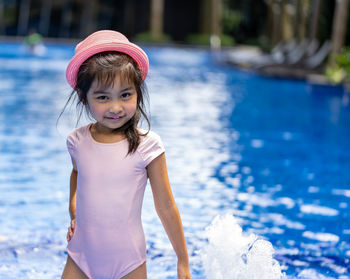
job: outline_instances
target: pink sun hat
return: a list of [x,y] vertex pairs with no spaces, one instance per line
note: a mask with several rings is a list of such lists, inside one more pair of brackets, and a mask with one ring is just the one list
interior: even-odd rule
[[102,30],[93,33],[86,38],[77,45],[75,49],[75,53],[73,57],[70,61],[67,67],[66,72],[66,78],[71,87],[74,89],[76,85],[78,71],[82,63],[95,54],[107,51],[114,51],[124,53],[130,56],[137,64],[141,72],[142,80],[145,80],[148,72],[149,67],[149,63],[148,58],[146,54],[141,48],[136,45],[132,43],[122,34],[116,31],[108,30]]

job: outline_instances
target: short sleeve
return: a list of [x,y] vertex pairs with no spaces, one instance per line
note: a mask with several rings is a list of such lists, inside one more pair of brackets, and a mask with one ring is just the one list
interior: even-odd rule
[[74,138],[72,134],[70,134],[67,138],[66,143],[68,151],[69,152],[71,156],[73,156],[75,152],[75,148],[76,150],[74,143]]
[[146,166],[153,160],[160,155],[165,151],[162,141],[159,135],[151,131],[147,134],[147,135],[142,138],[138,151],[140,154]]
[[75,132],[74,130],[67,138],[66,143],[68,151],[71,157],[73,168],[74,169],[76,170],[77,169],[75,161],[76,146],[75,139]]
[[85,126],[81,127],[74,130],[67,136],[67,138],[66,142],[68,150],[72,157],[74,157],[75,152],[76,154],[77,147],[80,143],[81,141],[87,133],[89,128],[89,124]]

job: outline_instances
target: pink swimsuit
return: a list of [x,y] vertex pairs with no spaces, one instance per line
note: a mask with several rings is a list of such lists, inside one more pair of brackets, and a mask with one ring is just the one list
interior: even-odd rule
[[145,188],[148,179],[146,167],[152,160],[164,152],[164,147],[158,135],[150,131],[147,136],[141,136],[141,141],[137,151],[126,156],[128,149],[128,143],[127,139],[114,143],[99,143],[92,138],[89,128],[91,124],[74,130],[68,137],[67,142],[68,150],[75,162],[78,171],[76,205],[76,226],[74,234],[67,246],[68,254],[87,276],[92,279],[118,279],[128,274],[146,261],[146,243],[141,221],[141,210]]

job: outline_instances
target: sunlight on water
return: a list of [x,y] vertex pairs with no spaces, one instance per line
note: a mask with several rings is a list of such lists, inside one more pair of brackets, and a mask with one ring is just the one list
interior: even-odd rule
[[[350,117],[349,107],[338,107],[341,96],[326,94],[319,95],[306,92],[306,84],[302,82],[268,79],[214,64],[211,57],[205,50],[150,47],[147,51],[151,65],[147,83],[149,91],[151,129],[161,135],[166,151],[169,176],[184,228],[193,279],[266,279],[283,278],[281,267],[288,279],[350,279],[350,225],[349,221],[350,191],[349,129]],[[75,105],[69,106],[57,125],[56,121],[71,91],[65,80],[64,69],[74,51],[73,46],[50,46],[47,59],[22,55],[16,46],[0,46],[0,214],[5,217],[0,219],[0,278],[13,279],[23,278],[48,279],[59,279],[66,260],[66,231],[69,220],[68,210],[70,161],[65,144],[66,135],[76,126]],[[143,220],[147,243],[147,268],[150,279],[177,279],[176,255],[156,213],[151,188],[148,184],[143,205]],[[88,124],[84,116],[78,126]],[[218,214],[212,225],[205,229]],[[2,55],[1,50],[5,47],[6,54]]]
[[286,277],[281,271],[280,265],[273,257],[274,249],[269,241],[264,240],[253,234],[245,235],[237,221],[233,216],[228,214],[224,216],[218,215],[213,221],[210,226],[206,228],[208,240],[208,244],[202,252],[203,263],[206,275],[208,279],[221,279],[225,278],[244,279],[280,279]]

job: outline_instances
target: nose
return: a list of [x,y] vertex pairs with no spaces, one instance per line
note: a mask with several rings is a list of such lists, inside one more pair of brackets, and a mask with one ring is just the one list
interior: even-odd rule
[[109,112],[114,114],[118,114],[122,111],[122,107],[121,103],[117,100],[114,100],[111,104],[111,106],[109,108]]

